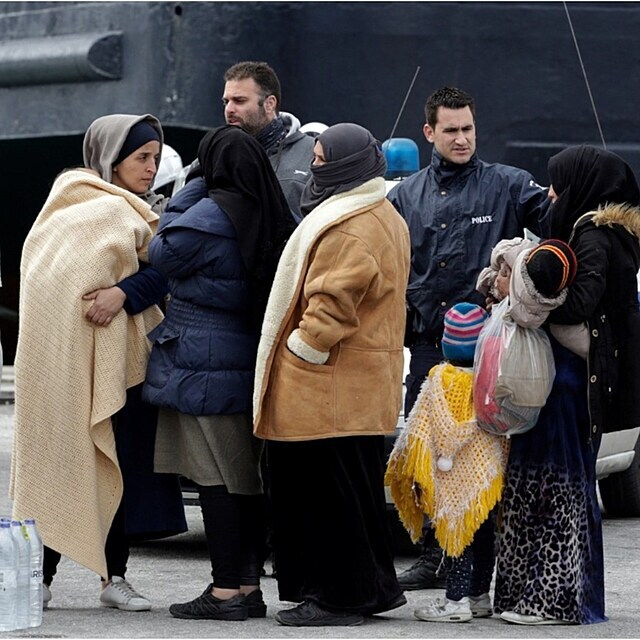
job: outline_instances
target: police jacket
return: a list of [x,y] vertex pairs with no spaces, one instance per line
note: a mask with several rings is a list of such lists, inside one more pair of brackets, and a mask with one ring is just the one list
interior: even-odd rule
[[462,301],[484,304],[483,298],[475,289],[478,274],[490,261],[491,249],[502,239],[523,235],[525,227],[542,237],[547,236],[545,218],[549,206],[548,189],[537,184],[528,172],[511,166],[482,162],[475,154],[466,165],[456,165],[446,162],[434,149],[431,163],[428,167],[402,181],[389,193],[388,198],[408,223],[411,241],[411,268],[407,292],[408,318],[406,344],[410,346],[417,341],[438,342],[442,335],[444,315],[451,306]]

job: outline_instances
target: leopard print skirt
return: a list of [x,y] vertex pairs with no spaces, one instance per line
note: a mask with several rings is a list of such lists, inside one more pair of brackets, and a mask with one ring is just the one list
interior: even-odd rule
[[495,610],[553,618],[576,624],[586,624],[604,621],[604,573],[601,517],[596,492],[595,464],[599,441],[590,442],[586,384],[587,374],[585,362],[555,343],[556,375],[552,391],[536,425],[531,431],[513,437],[503,497],[496,573]]

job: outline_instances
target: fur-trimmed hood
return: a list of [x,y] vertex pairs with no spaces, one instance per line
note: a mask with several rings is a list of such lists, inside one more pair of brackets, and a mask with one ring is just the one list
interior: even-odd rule
[[589,212],[581,216],[575,223],[570,241],[581,226],[592,223],[596,228],[605,227],[612,230],[629,250],[635,262],[636,270],[640,269],[640,207],[627,204],[610,204],[599,207],[596,211]]
[[586,213],[577,220],[574,226],[575,229],[587,219],[591,219],[595,226],[607,226],[613,228],[617,226],[621,226],[629,233],[633,235],[640,241],[640,207],[624,204],[610,204],[599,208],[594,212]]

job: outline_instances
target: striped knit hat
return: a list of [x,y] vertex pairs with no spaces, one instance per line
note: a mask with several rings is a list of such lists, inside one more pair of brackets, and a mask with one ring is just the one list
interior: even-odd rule
[[444,319],[444,331],[442,339],[442,348],[444,357],[449,361],[455,364],[472,364],[478,337],[488,316],[487,312],[478,305],[464,302],[455,305],[446,312]]
[[542,242],[530,252],[525,261],[527,272],[537,290],[545,297],[553,297],[573,282],[577,269],[577,260],[575,254],[569,245],[559,239],[551,239]]

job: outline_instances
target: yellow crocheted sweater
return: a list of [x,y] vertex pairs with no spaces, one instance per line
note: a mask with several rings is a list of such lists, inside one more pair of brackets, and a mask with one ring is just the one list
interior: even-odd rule
[[450,557],[458,557],[472,541],[475,533],[501,497],[509,439],[487,433],[478,427],[474,415],[472,394],[473,372],[444,362],[432,368],[422,388],[403,432],[396,442],[388,463],[385,479],[404,525],[415,543],[420,537],[425,513],[429,516],[439,544]]

